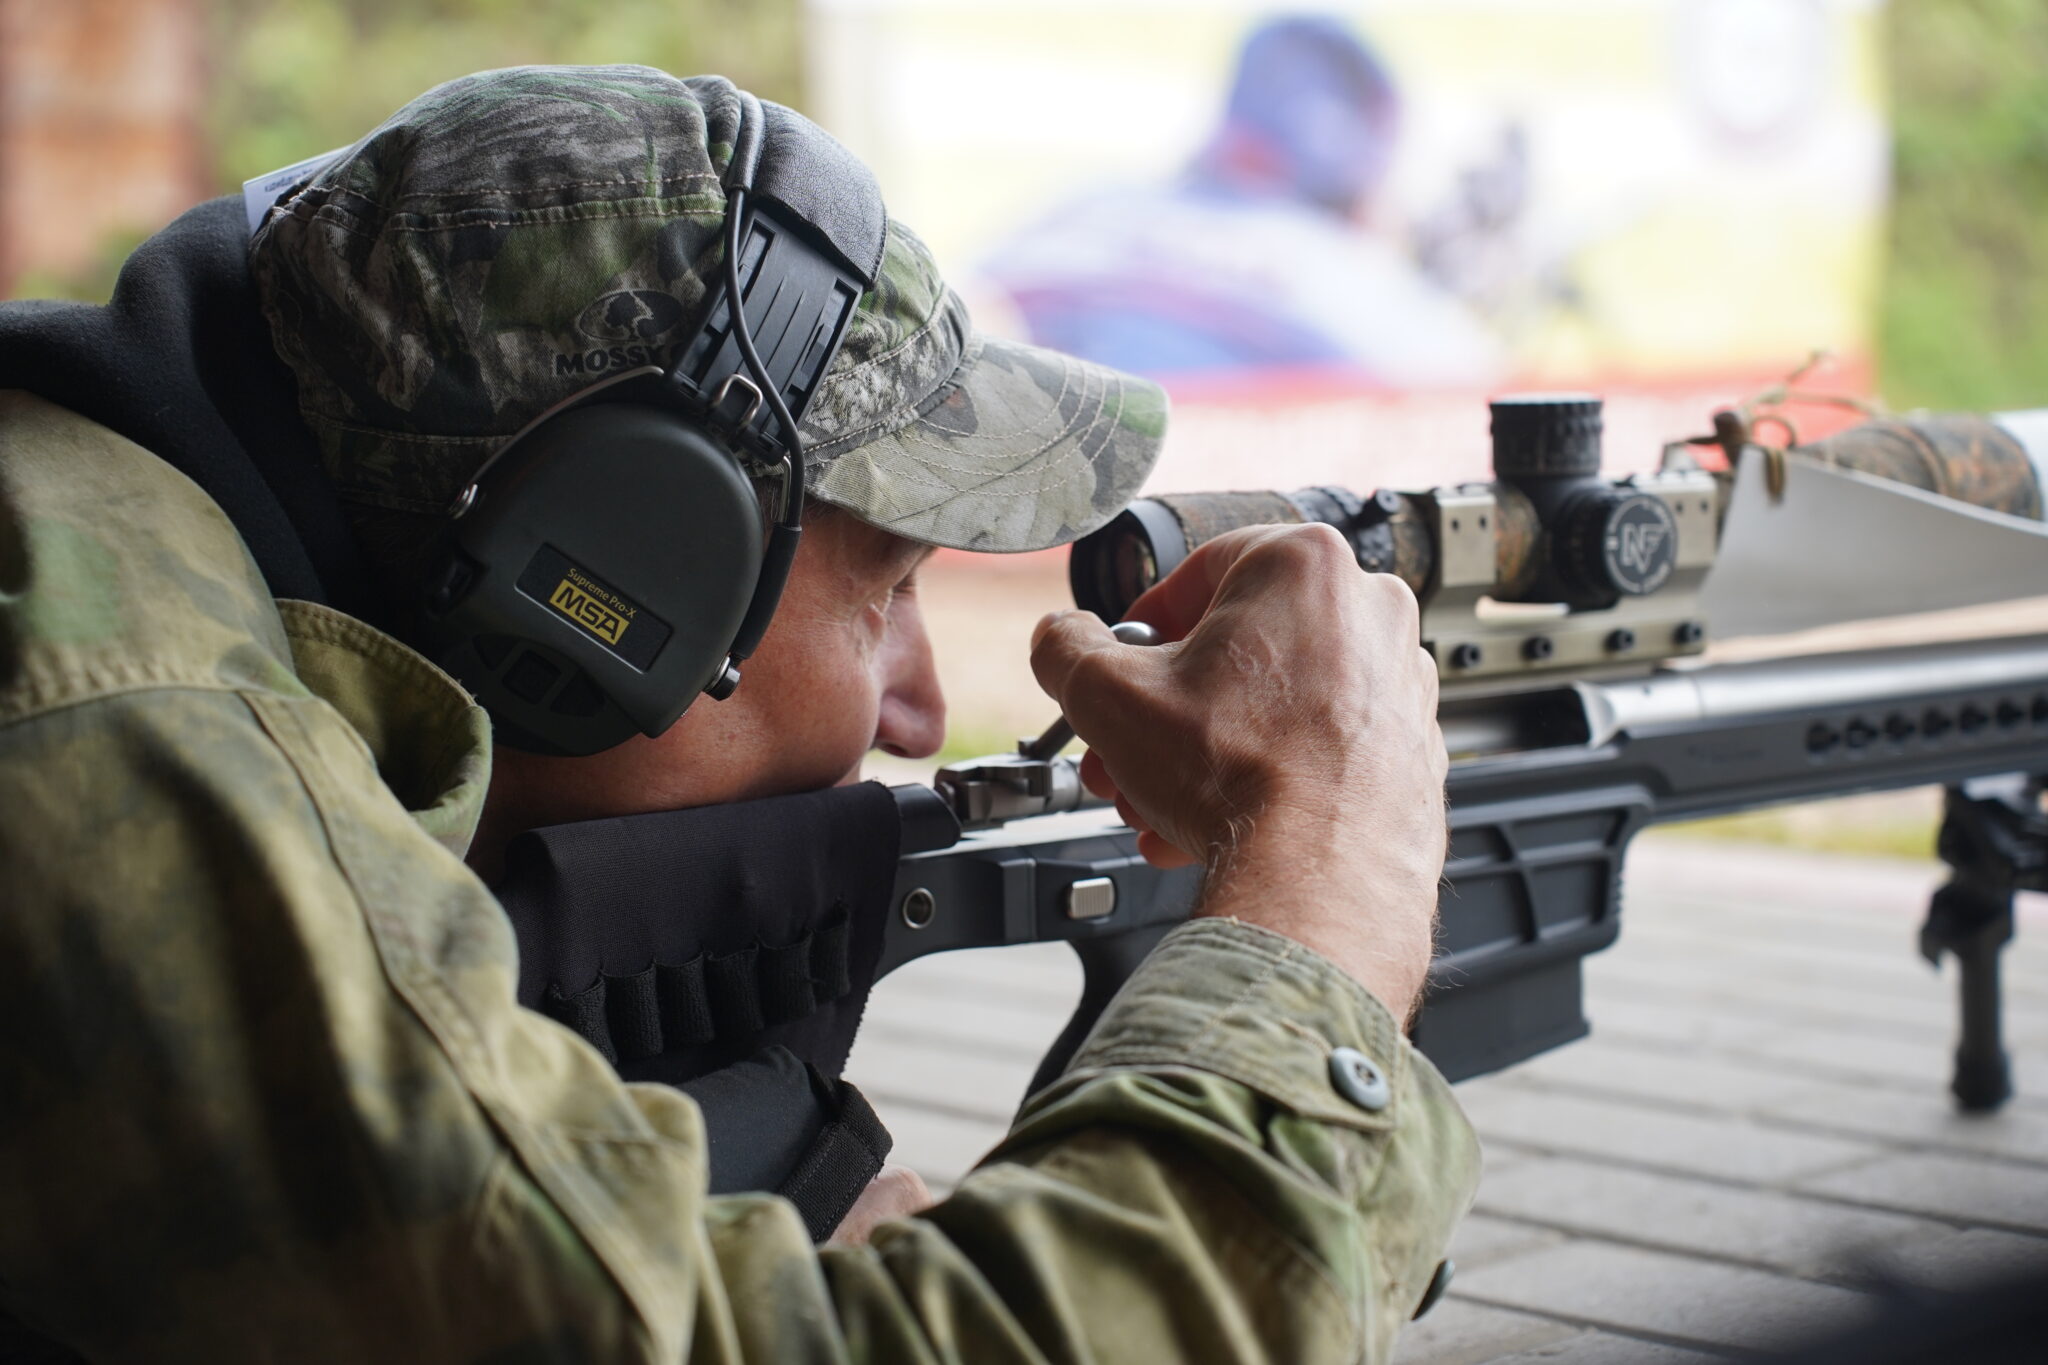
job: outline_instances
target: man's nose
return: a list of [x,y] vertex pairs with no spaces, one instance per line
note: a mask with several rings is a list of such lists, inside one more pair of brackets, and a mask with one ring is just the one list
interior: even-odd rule
[[902,758],[927,758],[938,752],[944,742],[946,705],[931,646],[920,617],[897,632],[886,655],[886,671],[874,747]]

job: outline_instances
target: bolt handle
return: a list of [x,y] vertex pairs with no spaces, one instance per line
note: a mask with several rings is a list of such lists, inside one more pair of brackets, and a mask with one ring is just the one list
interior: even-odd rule
[[[1018,755],[1036,761],[1048,761],[1059,754],[1076,735],[1062,714],[1036,739],[1019,739]],[[1152,626],[1137,621],[1124,621],[1111,626],[1111,632],[1123,644],[1137,646],[1150,646],[1160,643],[1160,636]]]

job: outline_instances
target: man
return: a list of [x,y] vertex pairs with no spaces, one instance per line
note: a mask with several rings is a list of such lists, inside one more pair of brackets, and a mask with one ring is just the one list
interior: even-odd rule
[[1307,368],[1395,391],[1490,384],[1504,371],[1501,345],[1466,306],[1419,270],[1385,224],[1384,190],[1401,132],[1401,96],[1383,59],[1344,20],[1324,15],[1283,15],[1258,24],[1245,38],[1218,125],[1170,183],[1110,185],[1069,200],[997,248],[980,267],[992,294],[1017,312],[1034,341],[1148,375],[1214,376]]
[[[0,1062],[0,1318],[96,1360],[1380,1359],[1423,1297],[1477,1176],[1477,1145],[1439,1076],[1399,1035],[1423,985],[1444,835],[1434,670],[1417,648],[1414,601],[1394,579],[1364,576],[1323,528],[1276,528],[1218,538],[1138,607],[1176,645],[1132,651],[1074,612],[1040,624],[1031,667],[1092,748],[1086,775],[1137,826],[1147,857],[1209,864],[1202,916],[1167,940],[984,1166],[933,1209],[877,1227],[868,1246],[815,1249],[789,1204],[763,1195],[708,1198],[699,1110],[672,1088],[624,1084],[592,1048],[514,1001],[511,933],[485,885],[463,863],[491,764],[485,716],[429,661],[355,615],[282,594],[369,595],[342,563],[355,545],[395,602],[417,593],[447,499],[530,416],[587,381],[565,363],[577,329],[620,324],[606,297],[639,298],[652,327],[702,299],[741,97],[726,82],[614,68],[486,73],[428,93],[276,206],[249,250],[254,283],[218,265],[218,217],[197,211],[139,254],[108,313],[14,312],[0,329],[0,357],[35,390],[0,396]],[[701,701],[670,732],[582,761],[509,758],[487,828],[793,790],[842,779],[871,741],[914,754],[935,744],[941,708],[906,579],[923,544],[1019,549],[1081,535],[1130,496],[1153,455],[1161,413],[1151,389],[1052,355],[978,341],[914,236],[891,227],[888,258],[809,418],[813,495],[839,508],[812,527],[775,624],[730,702]],[[248,305],[293,371],[300,427],[223,378],[263,381]],[[318,458],[348,511],[344,546],[302,461]]]

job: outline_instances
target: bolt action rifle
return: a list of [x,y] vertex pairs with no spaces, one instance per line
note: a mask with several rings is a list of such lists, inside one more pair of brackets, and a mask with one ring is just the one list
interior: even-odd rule
[[[1732,609],[1706,589],[1725,530],[1761,520],[1760,498],[1814,501],[1844,490],[1909,498],[1917,514],[2040,523],[2043,504],[2026,420],[1948,417],[1874,421],[1790,450],[1764,445],[1758,430],[1774,417],[1745,408],[1718,415],[1714,435],[1670,448],[1658,473],[1614,479],[1601,475],[1599,400],[1547,395],[1493,405],[1494,481],[1363,497],[1342,489],[1178,495],[1142,500],[1073,548],[1069,571],[1077,604],[1113,621],[1199,544],[1238,525],[1322,521],[1344,533],[1363,569],[1399,574],[1419,597],[1423,640],[1442,673],[1441,723],[1449,750],[1450,838],[1437,954],[1414,1040],[1452,1080],[1492,1071],[1585,1035],[1580,961],[1618,936],[1622,860],[1632,837],[1648,825],[1837,795],[1936,783],[1948,787],[1938,850],[1952,877],[1933,898],[1920,946],[1931,961],[1948,952],[1959,961],[1962,1023],[1953,1090],[1963,1108],[1995,1109],[2012,1089],[1999,1026],[1999,950],[2012,934],[2015,890],[2048,888],[2048,828],[2039,799],[2048,764],[2048,635],[1917,644],[1756,662],[1712,663],[1699,658]],[[931,786],[896,787],[905,843],[879,969],[946,949],[1066,940],[1085,966],[1083,998],[1039,1074],[1055,1076],[1112,995],[1166,931],[1191,913],[1200,871],[1150,868],[1112,810],[1093,808],[1052,734],[1000,754],[942,768]],[[1718,447],[1727,468],[1709,471],[1690,451]]]

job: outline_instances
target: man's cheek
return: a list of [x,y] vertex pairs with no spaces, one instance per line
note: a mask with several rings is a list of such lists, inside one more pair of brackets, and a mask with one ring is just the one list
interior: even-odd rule
[[870,746],[864,741],[850,743],[839,742],[828,750],[821,747],[807,756],[802,779],[795,785],[812,790],[845,785],[863,780],[863,763]]
[[821,786],[835,784],[850,770],[856,769],[875,739],[879,710],[879,694],[866,667],[844,667],[828,671],[821,670],[808,684],[814,691],[800,760]]

